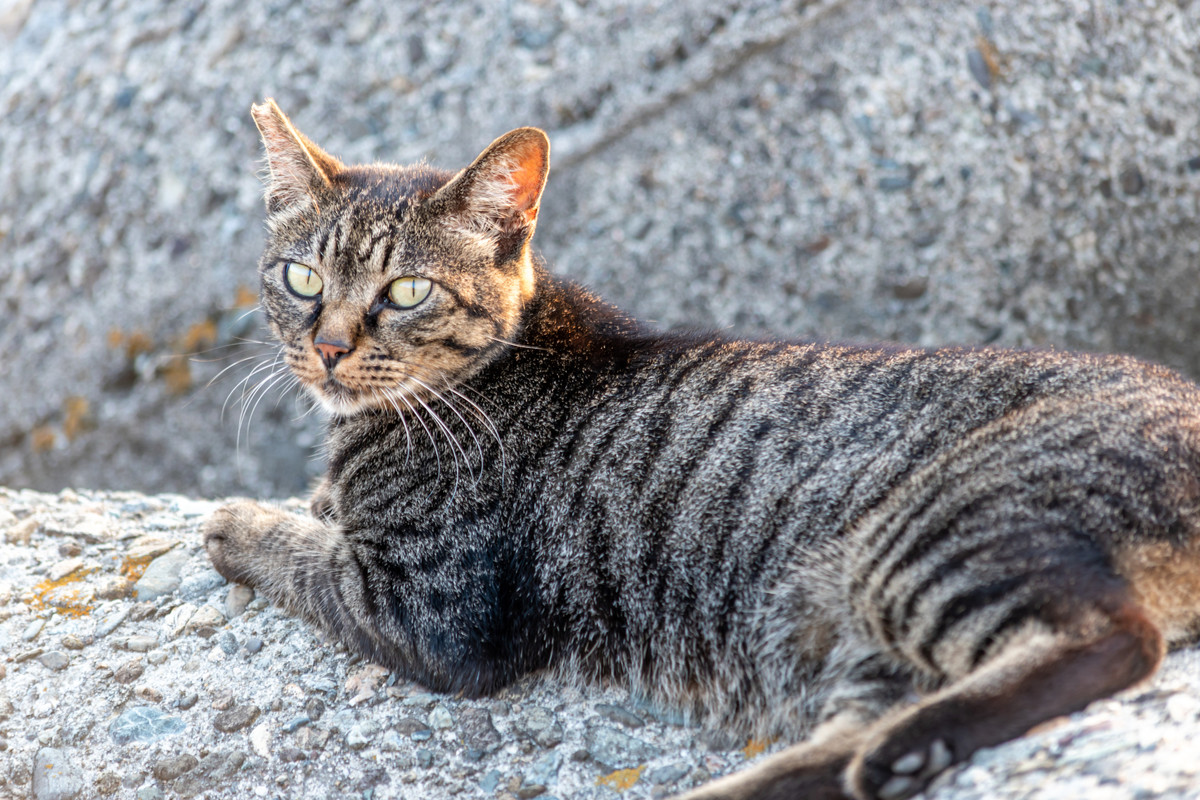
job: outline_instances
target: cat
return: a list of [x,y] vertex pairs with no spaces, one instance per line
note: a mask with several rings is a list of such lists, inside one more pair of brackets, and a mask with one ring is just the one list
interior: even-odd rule
[[288,368],[328,414],[327,475],[313,494],[311,518],[246,500],[223,507],[204,523],[206,549],[216,570],[327,630],[359,654],[438,691],[482,696],[538,669],[575,681],[611,679],[708,725],[747,734],[786,736],[794,745],[752,767],[694,789],[687,798],[907,798],[953,763],[1150,677],[1167,648],[1200,634],[1200,388],[1169,370],[1124,357],[994,349],[932,349],[739,340],[721,334],[657,332],[549,271],[530,249],[550,160],[545,133],[526,127],[501,136],[457,174],[420,166],[346,166],[314,144],[269,99],[251,109],[266,149],[268,240],[259,266],[263,306]]

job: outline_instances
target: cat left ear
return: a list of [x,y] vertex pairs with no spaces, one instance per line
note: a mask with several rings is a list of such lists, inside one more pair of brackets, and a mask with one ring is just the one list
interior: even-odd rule
[[468,167],[456,176],[435,195],[434,202],[445,203],[447,224],[456,229],[475,236],[495,245],[518,236],[526,240],[533,232],[549,167],[549,139],[541,129],[527,127],[514,130],[497,139]]
[[331,178],[344,167],[341,162],[325,152],[295,128],[272,98],[267,98],[263,103],[252,105],[251,113],[260,132],[265,149],[269,175],[266,181],[266,199],[269,213],[273,213],[303,203],[315,203],[316,194],[331,187]]

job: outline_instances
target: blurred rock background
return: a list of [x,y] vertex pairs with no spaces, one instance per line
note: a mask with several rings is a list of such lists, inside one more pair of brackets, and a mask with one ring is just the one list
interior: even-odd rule
[[247,110],[253,101],[273,95],[303,131],[344,160],[429,161],[461,167],[495,136],[521,124],[547,128],[555,148],[537,243],[554,270],[581,280],[629,310],[667,326],[688,323],[814,338],[1063,347],[1134,352],[1200,377],[1196,218],[1200,165],[1200,3],[1147,0],[1050,0],[1042,2],[692,0],[426,3],[419,0],[295,1],[0,0],[0,426],[0,484],[51,490],[70,485],[220,495],[286,495],[301,491],[318,469],[319,418],[278,385],[251,391],[273,358],[254,308],[255,264],[263,237],[257,136]]

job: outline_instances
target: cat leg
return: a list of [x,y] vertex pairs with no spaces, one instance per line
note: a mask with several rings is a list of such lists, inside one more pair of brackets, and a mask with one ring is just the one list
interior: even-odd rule
[[215,569],[229,581],[248,585],[266,598],[328,631],[369,658],[379,660],[387,649],[370,626],[361,623],[350,609],[363,607],[363,576],[343,533],[338,529],[316,520],[252,501],[239,501],[218,509],[204,524],[203,533],[206,550]]
[[328,523],[333,523],[334,509],[332,491],[332,485],[327,475],[320,479],[313,488],[310,497],[310,513],[316,519]]
[[830,657],[815,684],[828,687],[815,728],[807,740],[770,757],[748,768],[706,784],[677,800],[846,800],[849,796],[844,787],[844,775],[851,760],[860,747],[869,728],[880,716],[903,701],[912,689],[911,679],[896,668],[893,661],[859,643],[844,642]]
[[1130,601],[1109,616],[1108,624],[1089,636],[1045,629],[1017,637],[977,669],[913,706],[897,710],[870,729],[849,766],[846,781],[854,796],[863,800],[902,800],[923,791],[933,777],[952,764],[963,761],[975,751],[1018,737],[1039,723],[1072,712],[1145,679],[1155,671],[1163,655],[1163,637],[1138,606]]

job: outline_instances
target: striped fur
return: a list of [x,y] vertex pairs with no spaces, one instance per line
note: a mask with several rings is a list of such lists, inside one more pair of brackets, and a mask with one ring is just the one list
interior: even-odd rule
[[[694,797],[908,797],[953,762],[1147,677],[1157,667],[1165,643],[1185,642],[1200,633],[1200,389],[1166,369],[1120,357],[1021,351],[818,345],[654,332],[542,268],[528,250],[549,156],[544,135],[526,128],[501,138],[457,176],[423,167],[343,167],[298,135],[273,104],[254,109],[273,169],[268,198],[303,198],[270,207],[272,234],[261,264],[264,303],[288,366],[331,415],[327,442],[329,470],[307,519],[247,501],[220,510],[206,525],[206,544],[216,568],[326,628],[366,656],[440,691],[486,694],[532,670],[550,669],[571,680],[610,678],[710,725],[801,741],[789,751],[696,791]],[[389,282],[405,275],[432,279],[430,298],[407,311],[382,304]],[[307,263],[322,275],[324,295],[307,301],[283,287],[283,262]],[[321,336],[344,339],[349,351],[331,366],[313,345]]]

